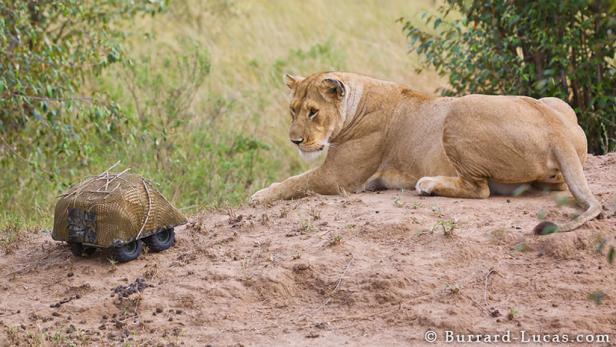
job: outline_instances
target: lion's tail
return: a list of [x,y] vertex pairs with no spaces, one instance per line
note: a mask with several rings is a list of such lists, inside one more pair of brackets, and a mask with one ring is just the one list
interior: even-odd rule
[[554,153],[559,164],[560,169],[571,192],[579,204],[585,211],[574,220],[556,226],[554,224],[547,222],[542,223],[534,229],[540,233],[540,230],[546,230],[546,225],[549,224],[556,227],[554,231],[564,232],[571,231],[577,228],[598,216],[601,212],[601,204],[595,197],[588,186],[583,170],[582,164],[573,146],[565,141],[562,141],[565,145],[554,149]]

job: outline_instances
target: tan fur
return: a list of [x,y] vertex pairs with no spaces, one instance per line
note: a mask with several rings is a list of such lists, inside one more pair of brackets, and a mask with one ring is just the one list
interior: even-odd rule
[[[559,226],[560,231],[572,230],[598,215],[601,210],[600,204],[590,191],[582,170],[582,165],[586,158],[587,144],[584,132],[578,125],[575,113],[565,102],[555,98],[534,99],[529,97],[472,95],[461,97],[430,97],[404,86],[351,73],[329,72],[316,74],[306,78],[287,76],[286,83],[294,93],[290,104],[293,120],[290,130],[290,140],[303,140],[298,146],[303,152],[319,152],[329,147],[324,163],[319,167],[256,192],[251,198],[253,204],[300,197],[309,193],[330,194],[359,191],[364,189],[415,188],[419,194],[467,198],[488,198],[491,186],[526,183],[563,190],[564,181],[585,212],[575,220]],[[308,116],[316,110],[317,114],[312,120]]]

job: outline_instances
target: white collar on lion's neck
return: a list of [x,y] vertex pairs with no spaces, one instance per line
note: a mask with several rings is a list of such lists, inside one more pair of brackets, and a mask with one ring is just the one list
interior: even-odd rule
[[324,78],[335,78],[339,80],[344,84],[346,93],[340,103],[339,110],[342,119],[342,123],[338,129],[334,127],[330,129],[329,136],[337,137],[342,136],[359,123],[367,115],[379,110],[378,103],[369,107],[369,99],[377,98],[387,93],[391,92],[391,88],[396,87],[397,83],[372,78],[365,76],[358,78],[356,74],[344,73],[336,73]]
[[363,87],[362,83],[358,83],[353,79],[349,79],[343,82],[346,88],[346,94],[340,105],[340,113],[343,119],[342,128],[346,127],[357,115],[358,108],[363,95]]

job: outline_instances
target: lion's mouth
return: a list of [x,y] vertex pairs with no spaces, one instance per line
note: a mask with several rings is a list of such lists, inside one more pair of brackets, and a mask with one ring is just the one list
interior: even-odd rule
[[310,162],[316,160],[324,152],[323,150],[328,146],[325,144],[320,144],[322,145],[304,146],[298,146],[298,149],[299,153],[303,159]]
[[314,152],[318,152],[324,150],[325,146],[325,144],[321,144],[319,145],[315,145],[301,146],[303,145],[298,146],[301,152],[308,153]]

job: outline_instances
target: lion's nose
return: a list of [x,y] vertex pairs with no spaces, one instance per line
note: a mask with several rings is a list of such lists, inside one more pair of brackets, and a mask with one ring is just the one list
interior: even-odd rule
[[292,142],[297,145],[301,144],[304,140],[303,138],[299,138],[295,139],[291,139],[291,143]]

